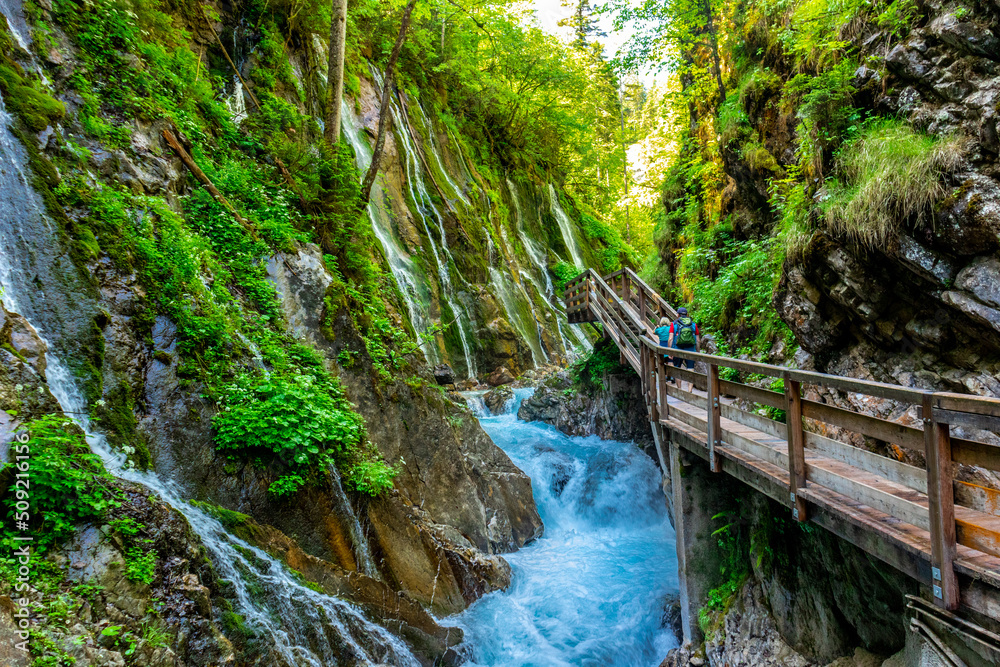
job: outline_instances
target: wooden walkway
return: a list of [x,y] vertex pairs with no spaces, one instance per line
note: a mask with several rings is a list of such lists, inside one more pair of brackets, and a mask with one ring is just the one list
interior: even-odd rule
[[[597,322],[620,349],[623,359],[639,373],[657,443],[669,441],[704,458],[713,472],[724,472],[789,507],[796,520],[816,523],[919,581],[937,606],[951,611],[961,607],[1000,621],[1000,491],[953,479],[957,465],[1000,470],[1000,447],[952,435],[953,426],[971,432],[1000,431],[1000,399],[928,391],[659,347],[653,328],[660,317],[677,318],[674,310],[629,269],[602,278],[590,269],[568,285],[565,298],[571,323]],[[917,405],[922,429],[885,420],[805,397],[802,390],[811,386],[861,398],[889,399],[898,406]],[[864,435],[880,452],[900,448],[916,454],[905,458],[927,462],[916,466],[820,434],[830,432],[829,426]],[[720,377],[720,369],[728,369],[725,377],[782,379],[783,393]],[[664,354],[697,361],[696,371],[666,367]],[[665,379],[671,376],[694,384],[692,391],[683,391]],[[785,422],[767,418],[765,406],[785,411]]]

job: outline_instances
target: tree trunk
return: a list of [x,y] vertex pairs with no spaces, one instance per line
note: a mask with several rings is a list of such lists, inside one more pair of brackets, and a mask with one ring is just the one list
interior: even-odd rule
[[721,73],[721,60],[719,50],[718,41],[714,24],[714,19],[712,9],[710,4],[711,0],[702,0],[702,5],[704,14],[706,21],[708,35],[714,63],[714,71],[720,96],[720,104],[726,100],[726,92]]
[[379,165],[384,147],[388,118],[391,114],[390,109],[391,91],[393,84],[395,66],[404,41],[416,0],[410,0],[403,13],[399,32],[387,64],[380,104],[379,122],[376,142],[371,163],[362,184],[361,193],[361,199],[362,205],[366,205],[370,198],[370,193],[379,169]]
[[344,84],[344,68],[346,41],[347,0],[333,0],[329,43],[327,112],[324,136],[327,142],[332,146],[339,142],[341,127],[341,112]]

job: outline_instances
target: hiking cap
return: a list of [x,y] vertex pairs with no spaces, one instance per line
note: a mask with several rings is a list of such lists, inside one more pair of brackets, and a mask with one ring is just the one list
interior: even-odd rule
[[683,315],[688,315],[688,311],[685,306],[684,308],[683,306],[677,309],[677,311],[678,315],[685,316]]

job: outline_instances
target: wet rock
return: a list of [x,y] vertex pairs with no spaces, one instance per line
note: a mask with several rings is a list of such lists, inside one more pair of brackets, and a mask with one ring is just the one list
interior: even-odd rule
[[930,32],[941,41],[967,54],[983,56],[996,60],[1000,59],[1000,40],[986,27],[972,20],[964,21],[957,17],[955,13],[949,12],[935,18],[929,25]]
[[434,378],[438,385],[450,385],[455,383],[455,375],[451,366],[447,364],[442,364],[434,367],[433,372]]
[[486,384],[492,387],[496,387],[514,382],[516,378],[514,376],[506,367],[502,366],[489,374],[486,379]]
[[954,176],[960,185],[939,204],[934,232],[935,244],[946,251],[959,256],[977,255],[995,251],[998,246],[998,235],[1000,231],[1000,186],[990,177],[974,172],[965,172]]
[[1000,310],[986,306],[966,293],[953,291],[947,291],[942,294],[942,300],[970,319],[994,330],[1000,332]]
[[486,393],[483,398],[485,404],[492,414],[497,415],[503,413],[509,401],[513,400],[514,394],[513,389],[508,385],[501,385]]
[[965,291],[984,304],[994,307],[1000,308],[1000,259],[994,256],[978,257],[960,271],[955,281],[954,287]]
[[19,649],[16,644],[26,641],[19,636],[16,622],[13,615],[15,611],[15,605],[9,596],[0,596],[0,664],[6,665],[10,667],[28,667],[32,662],[32,656],[28,651]]
[[952,263],[942,256],[916,242],[909,236],[901,235],[899,239],[899,259],[916,274],[942,286],[949,284],[955,278],[957,270]]
[[933,65],[920,51],[921,42],[910,41],[904,44],[897,44],[886,57],[885,61],[890,70],[903,78],[915,81],[919,81],[926,77]]
[[561,370],[549,376],[536,390],[533,396],[523,400],[518,411],[518,418],[527,421],[541,421],[552,425],[567,435],[576,436],[596,435],[604,439],[636,442],[642,444],[651,443],[652,435],[639,380],[630,368],[618,373],[608,373],[599,389],[587,390],[575,385],[572,375],[567,371]]

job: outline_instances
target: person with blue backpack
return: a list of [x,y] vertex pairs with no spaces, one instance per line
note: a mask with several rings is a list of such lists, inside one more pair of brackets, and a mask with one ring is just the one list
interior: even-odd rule
[[[700,331],[698,326],[689,315],[686,307],[681,307],[677,309],[678,318],[670,324],[668,337],[669,341],[668,347],[684,351],[697,352],[700,347]],[[693,370],[695,361],[674,356],[673,361],[674,366],[679,368],[682,364],[686,364],[687,369]],[[683,389],[683,381],[677,381],[678,388]],[[690,390],[694,389],[694,384],[690,382]]]

